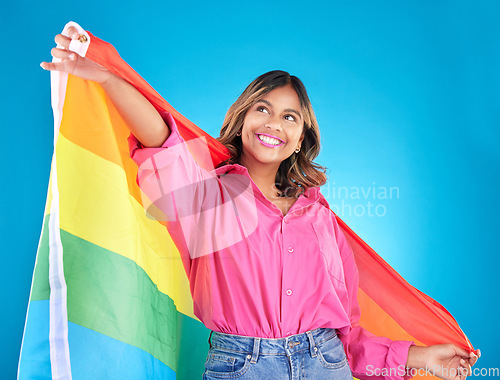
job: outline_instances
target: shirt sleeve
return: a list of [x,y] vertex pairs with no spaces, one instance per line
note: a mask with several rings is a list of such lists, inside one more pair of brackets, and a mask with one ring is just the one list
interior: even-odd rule
[[192,245],[201,239],[193,239],[200,234],[200,219],[207,220],[207,214],[211,215],[208,211],[213,210],[221,199],[221,193],[219,184],[214,172],[207,170],[199,165],[188,148],[188,144],[201,154],[200,150],[206,149],[208,155],[208,146],[201,141],[186,143],[179,133],[176,123],[169,112],[159,112],[170,130],[170,134],[161,147],[153,148],[143,146],[132,133],[128,138],[130,157],[138,164],[137,182],[141,190],[143,205],[149,217],[166,223],[170,235],[180,252],[188,277],[190,272],[191,262],[196,252],[200,252],[200,248]]
[[392,380],[413,378],[406,370],[406,365],[409,348],[415,342],[399,340],[394,341],[388,338],[376,336],[359,325],[361,312],[357,298],[357,294],[359,282],[359,275],[352,250],[336,220],[334,220],[336,238],[343,263],[345,278],[345,282],[348,294],[348,312],[351,325],[347,334],[338,334],[343,344],[350,367],[354,377],[361,379],[377,379]]

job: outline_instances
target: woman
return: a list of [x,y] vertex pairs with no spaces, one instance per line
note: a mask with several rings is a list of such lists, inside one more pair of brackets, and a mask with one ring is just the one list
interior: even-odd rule
[[330,378],[365,378],[386,372],[385,377],[403,377],[406,368],[428,368],[443,379],[464,378],[451,370],[463,369],[469,374],[478,357],[452,344],[419,347],[410,342],[375,337],[359,326],[359,308],[356,297],[358,277],[352,252],[319,190],[326,178],[319,165],[313,163],[319,152],[319,130],[305,88],[297,78],[280,71],[266,73],[252,82],[228,111],[219,140],[228,147],[232,155],[230,160],[212,171],[203,170],[190,154],[189,148],[179,134],[173,118],[167,113],[161,115],[133,86],[91,61],[68,51],[70,41],[79,37],[76,29],[69,29],[70,38],[58,34],[56,41],[61,47],[51,51],[61,62],[41,64],[44,69],[64,71],[99,83],[103,88],[131,129],[131,156],[139,165],[138,177],[141,188],[153,202],[148,210],[167,219],[170,234],[179,248],[190,282],[195,314],[212,331],[204,378]]

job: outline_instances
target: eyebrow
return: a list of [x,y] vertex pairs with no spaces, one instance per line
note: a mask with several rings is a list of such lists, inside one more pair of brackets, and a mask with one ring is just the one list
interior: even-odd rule
[[[296,110],[292,108],[288,108],[283,111],[288,112],[294,113],[300,118],[302,117],[300,113]],[[268,101],[264,99],[261,99],[257,101],[256,104],[260,102],[264,103],[269,106],[272,107],[272,104]]]

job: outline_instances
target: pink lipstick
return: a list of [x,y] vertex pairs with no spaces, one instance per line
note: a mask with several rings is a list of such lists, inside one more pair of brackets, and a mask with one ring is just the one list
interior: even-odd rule
[[[283,140],[280,139],[274,136],[269,135],[262,133],[258,133],[260,134],[256,134],[257,138],[262,145],[273,148],[278,147],[284,144]],[[275,139],[281,141],[281,143],[274,145],[261,140],[259,137],[259,135],[265,136],[269,138]]]

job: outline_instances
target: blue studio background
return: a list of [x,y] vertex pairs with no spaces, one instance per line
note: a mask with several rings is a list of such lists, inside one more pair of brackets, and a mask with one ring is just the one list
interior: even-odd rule
[[438,301],[450,311],[475,346],[484,352],[476,367],[499,367],[497,343],[498,339],[498,239],[500,140],[500,50],[499,3],[495,1],[431,1],[217,2],[101,2],[88,0],[83,2],[7,2],[0,13],[2,87],[1,91],[3,155],[1,231],[1,288],[2,292],[0,378],[10,379],[15,377],[45,201],[52,153],[53,123],[50,101],[49,74],[38,67],[41,60],[49,60],[54,35],[60,32],[67,21],[75,21],[99,37],[114,44],[124,59],[179,111],[212,135],[217,136],[227,109],[251,80],[267,70],[282,69],[300,77],[308,89],[322,132],[322,153],[316,161],[328,167],[329,182],[322,190],[334,210],[410,283]]

